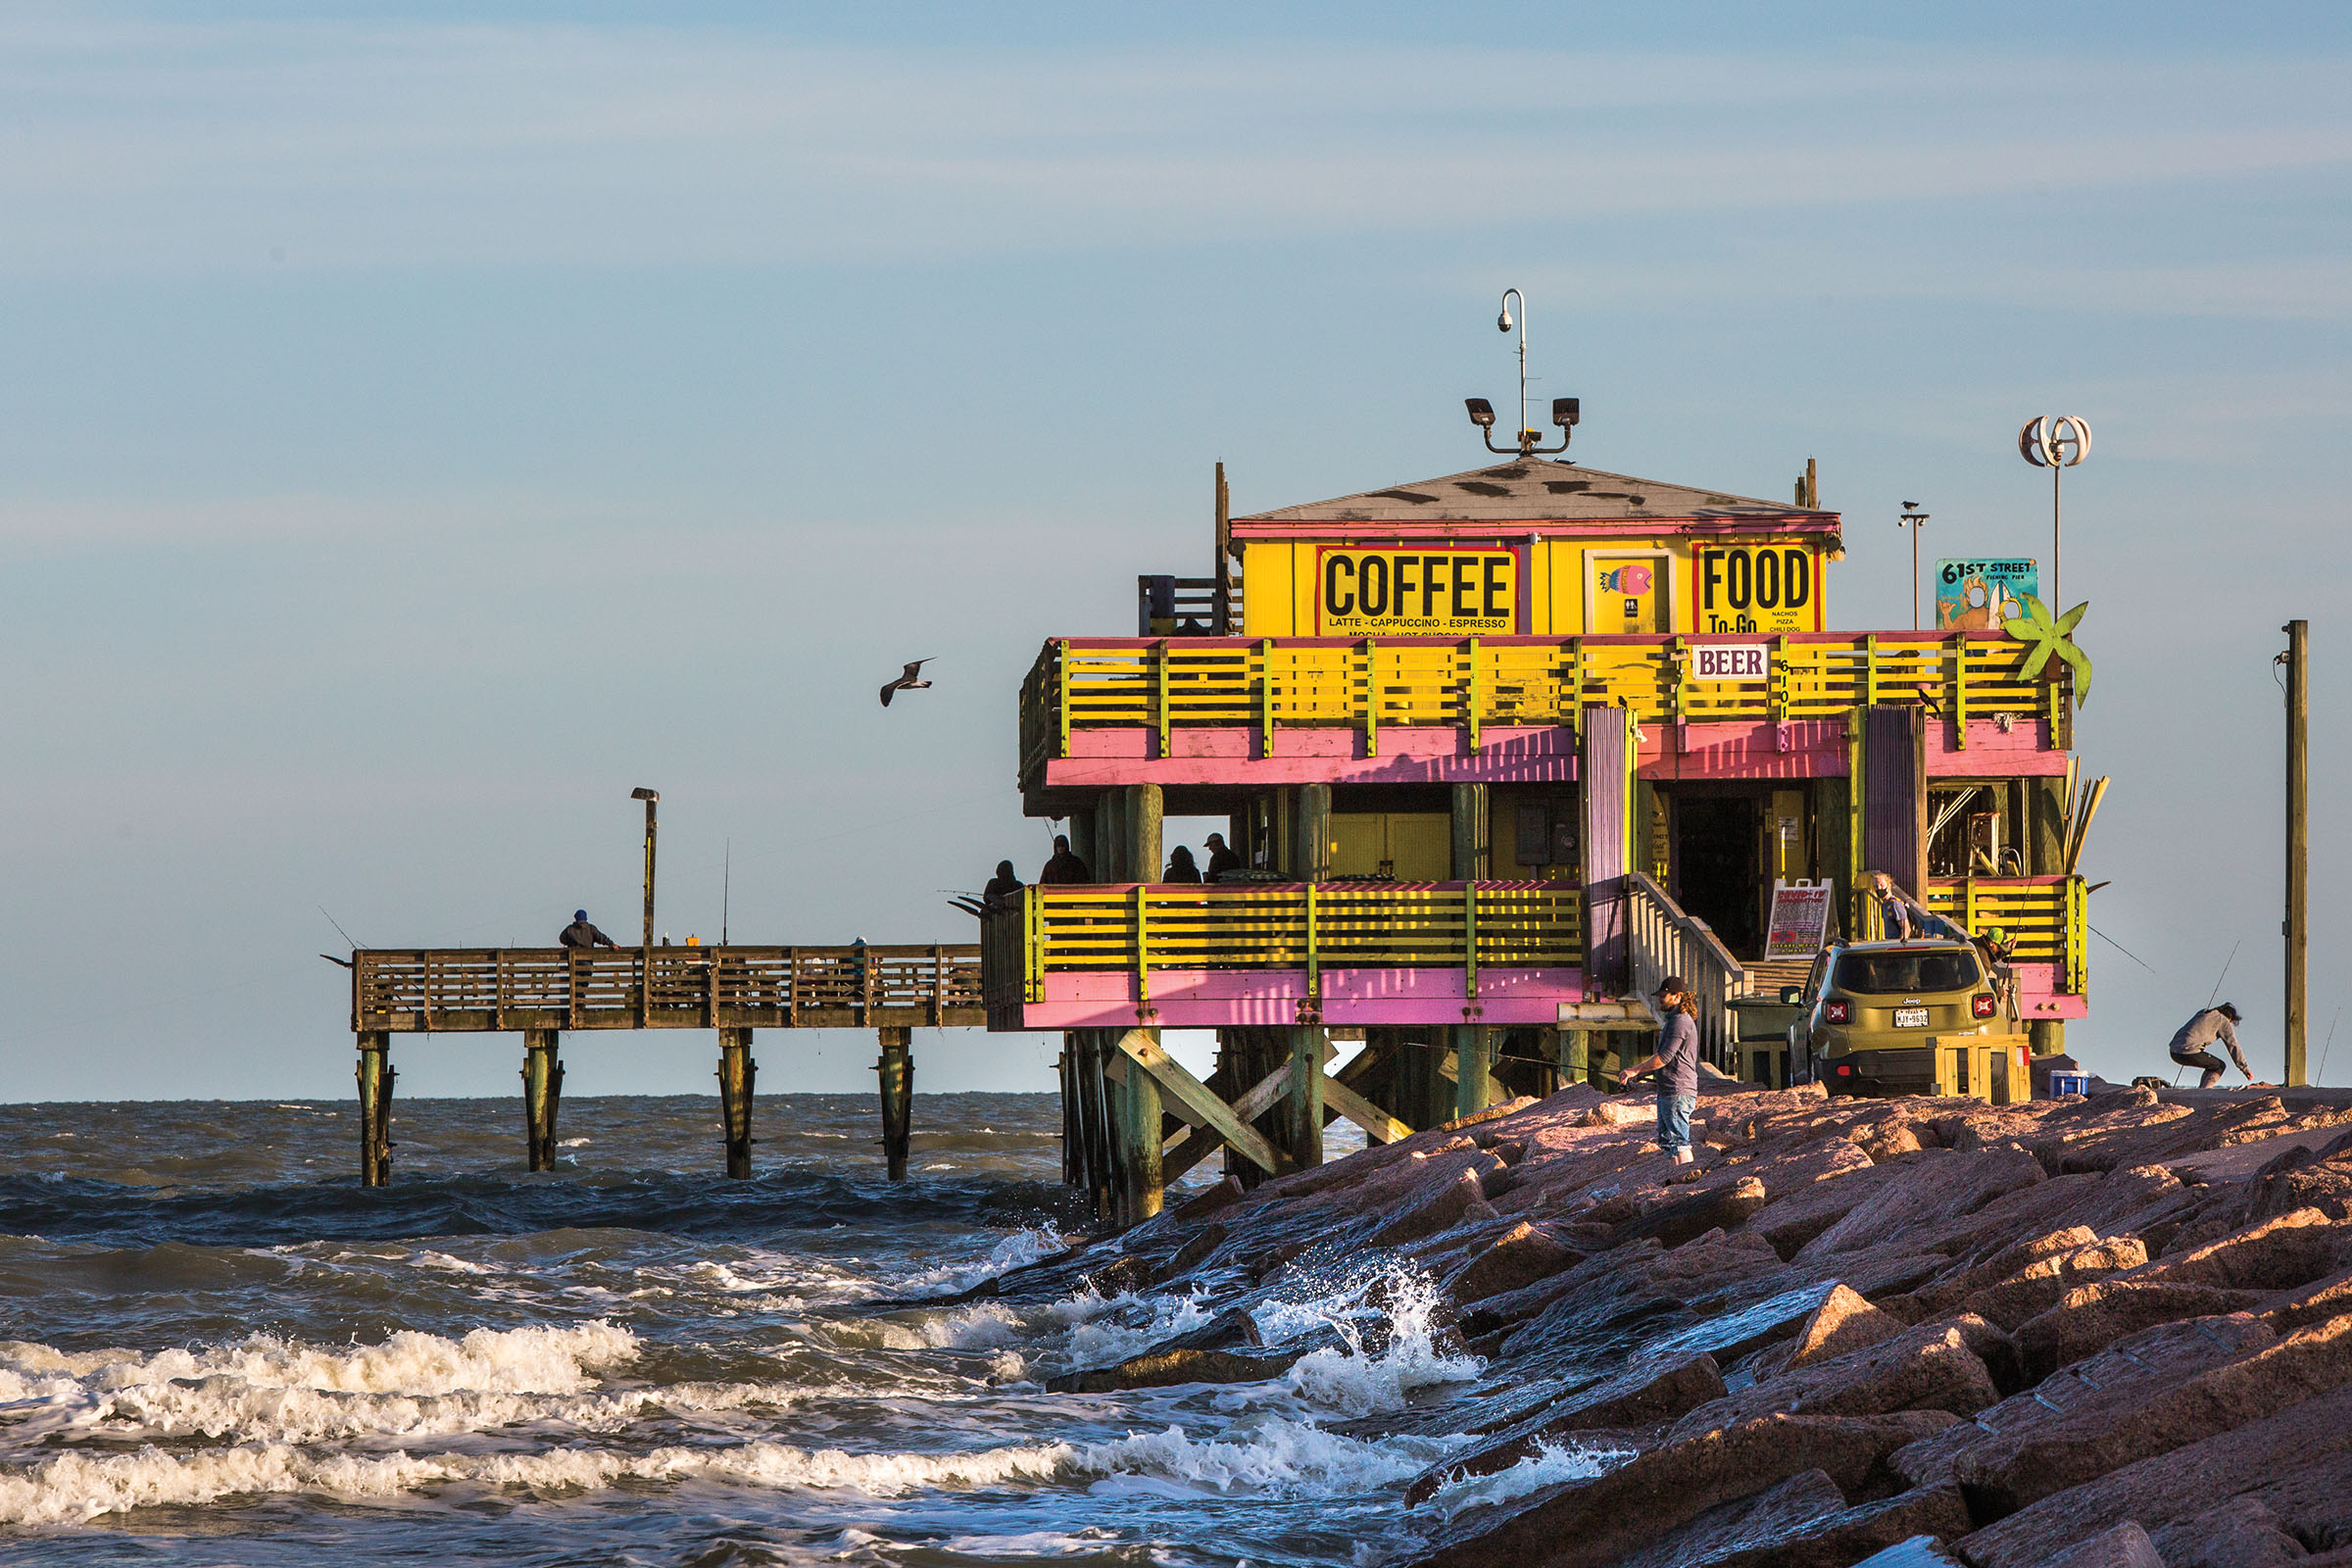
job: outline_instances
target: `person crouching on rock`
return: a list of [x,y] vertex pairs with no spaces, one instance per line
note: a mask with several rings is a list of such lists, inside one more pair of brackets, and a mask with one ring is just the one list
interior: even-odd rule
[[1658,1144],[1679,1164],[1691,1163],[1690,1122],[1696,1100],[1698,1050],[1695,1002],[1680,976],[1667,976],[1656,989],[1656,999],[1665,1015],[1657,1052],[1630,1069],[1623,1080],[1627,1085],[1643,1076],[1656,1073]]
[[2198,1089],[2212,1088],[2223,1079],[2224,1061],[2209,1049],[2218,1042],[2225,1045],[2238,1069],[2252,1085],[2254,1077],[2239,1045],[2233,1026],[2242,1019],[2233,1004],[2226,1002],[2219,1006],[2201,1010],[2179,1029],[2170,1044],[2169,1054],[2179,1066],[2195,1066],[2203,1070]]

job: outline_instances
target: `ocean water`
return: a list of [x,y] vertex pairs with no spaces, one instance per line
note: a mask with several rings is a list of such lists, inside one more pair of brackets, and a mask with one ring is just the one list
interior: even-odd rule
[[[723,1179],[715,1100],[684,1097],[566,1100],[558,1171],[524,1173],[519,1102],[412,1101],[396,1107],[394,1185],[368,1192],[356,1181],[357,1111],[348,1102],[0,1105],[0,1564],[618,1564],[1376,1563],[1414,1544],[1401,1485],[1460,1440],[1336,1432],[1476,1369],[1430,1345],[1425,1281],[1382,1291],[1391,1319],[1374,1354],[1349,1340],[1262,1384],[1084,1396],[1048,1394],[1047,1376],[1115,1361],[1214,1307],[1194,1298],[1077,1291],[1057,1300],[922,1304],[1062,1247],[1087,1219],[1058,1178],[1058,1107],[1053,1095],[919,1096],[911,1181],[882,1181],[872,1097],[761,1097],[757,1178]],[[1549,1478],[1552,1459],[1479,1484],[1462,1503]],[[1360,1283],[1278,1305],[1345,1317]]]

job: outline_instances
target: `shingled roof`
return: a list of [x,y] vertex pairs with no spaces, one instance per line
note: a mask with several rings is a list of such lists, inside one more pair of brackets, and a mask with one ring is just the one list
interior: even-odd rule
[[1836,513],[1618,474],[1566,463],[1535,459],[1511,461],[1496,466],[1238,517],[1236,524],[1429,522],[1603,521],[1641,518],[1709,520],[1779,518],[1828,525],[1837,519]]

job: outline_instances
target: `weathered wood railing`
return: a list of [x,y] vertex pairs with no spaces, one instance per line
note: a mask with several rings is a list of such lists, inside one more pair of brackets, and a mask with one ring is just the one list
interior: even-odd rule
[[1650,997],[1661,979],[1673,974],[1688,983],[1696,1005],[1700,1048],[1705,1059],[1727,1071],[1737,1071],[1737,1022],[1728,1004],[1732,998],[1746,993],[1747,972],[1704,921],[1687,913],[1649,877],[1637,871],[1626,878],[1631,965],[1636,994]]
[[352,1028],[362,1032],[448,1032],[673,1028],[902,1027],[983,1024],[980,953],[975,945],[851,947],[661,947],[648,950],[484,949],[361,950],[353,955]]
[[1857,706],[1924,698],[1948,719],[2047,717],[2063,746],[2072,691],[2069,666],[2053,660],[2054,680],[2028,679],[2021,670],[2029,648],[1997,631],[1698,639],[1761,644],[1772,652],[1770,679],[1741,682],[1695,679],[1687,636],[1494,637],[1459,639],[1064,638],[1047,644],[1023,684],[1020,702],[1023,777],[1031,782],[1048,760],[1067,756],[1073,728],[1111,726],[1155,728],[1163,749],[1178,726],[1249,727],[1259,732],[1269,750],[1275,729],[1300,726],[1354,727],[1377,756],[1381,728],[1399,725],[1463,726],[1475,749],[1482,726],[1577,725],[1586,704],[1625,706],[1642,721],[1785,721],[1838,717]]
[[2086,886],[2081,875],[1931,880],[1924,903],[1931,911],[1945,915],[1979,936],[1996,927],[2005,928],[2015,940],[2014,961],[2054,964],[2060,992],[2081,996],[2087,988],[2087,952]]
[[1137,884],[1033,887],[989,921],[984,943],[990,995],[998,1004],[1044,1001],[1047,975],[1066,971],[1130,971],[1147,993],[1151,971],[1242,968],[1305,970],[1310,998],[1324,968],[1462,967],[1467,997],[1476,999],[1479,970],[1504,966],[1576,966],[1582,958],[1581,895],[1574,885],[1530,882],[1406,883],[1366,882],[1196,886]]

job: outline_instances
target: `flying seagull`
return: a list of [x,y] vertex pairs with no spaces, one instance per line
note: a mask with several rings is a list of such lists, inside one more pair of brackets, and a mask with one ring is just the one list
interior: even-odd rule
[[926,659],[906,663],[902,676],[880,688],[880,702],[886,708],[890,705],[893,694],[901,690],[928,689],[932,683],[926,679],[918,678],[921,665],[933,661]]

